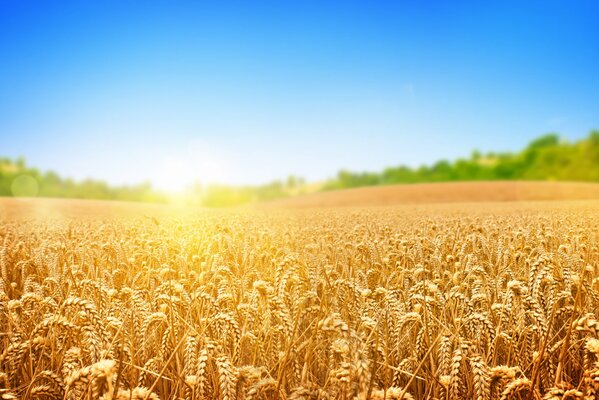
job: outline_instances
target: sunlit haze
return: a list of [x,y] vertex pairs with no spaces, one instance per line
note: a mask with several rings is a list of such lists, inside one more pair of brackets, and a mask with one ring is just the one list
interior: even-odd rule
[[149,181],[161,189],[179,190],[196,181],[240,184],[261,183],[295,174],[313,182],[333,176],[342,168],[355,171],[376,170],[401,164],[412,166],[469,155],[474,148],[486,151],[517,150],[545,132],[557,132],[569,139],[581,138],[599,125],[599,3],[591,1],[487,2],[255,2],[154,2],[103,1],[42,2],[6,0],[0,6],[0,136],[3,156],[24,156],[30,165],[78,179],[90,177],[120,185]]

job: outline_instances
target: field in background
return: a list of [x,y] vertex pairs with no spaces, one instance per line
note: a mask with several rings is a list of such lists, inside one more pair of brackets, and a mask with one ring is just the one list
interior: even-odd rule
[[533,181],[494,181],[492,182],[463,182],[407,184],[369,187],[339,190],[289,198],[260,204],[259,207],[303,208],[320,207],[383,206],[403,204],[462,202],[491,202],[557,200],[578,200],[599,199],[599,183],[561,182]]
[[[340,190],[306,195],[252,205],[258,210],[268,210],[292,208],[318,208],[417,205],[469,202],[487,203],[492,202],[566,200],[599,200],[599,184],[591,183],[557,182],[525,182],[502,181],[498,182],[470,182],[419,184],[408,184]],[[6,198],[0,198],[0,219],[18,216],[23,218],[74,217],[104,218],[140,216],[153,217],[180,216],[192,217],[210,212],[215,213],[229,212],[229,209],[213,210],[195,206],[117,201],[93,200],[37,198]]]
[[103,200],[57,199],[47,198],[0,198],[0,219],[65,219],[73,218],[110,219],[143,217],[152,218],[174,216],[180,217],[198,215],[205,211],[198,207],[189,207],[177,205]]
[[399,399],[467,399],[592,398],[599,388],[599,322],[595,316],[599,305],[599,201],[570,201],[413,204],[395,206],[302,210],[280,209],[216,212],[177,207],[91,201],[2,199],[0,205],[0,398],[112,399]]

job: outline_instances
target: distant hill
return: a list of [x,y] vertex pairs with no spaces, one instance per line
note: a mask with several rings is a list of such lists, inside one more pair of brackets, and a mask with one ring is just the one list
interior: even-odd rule
[[330,191],[260,203],[259,207],[270,208],[302,208],[387,206],[405,204],[455,203],[462,202],[498,202],[521,201],[562,200],[586,200],[599,199],[599,183],[561,182],[535,181],[486,181],[484,182],[445,182],[441,183],[401,184]]

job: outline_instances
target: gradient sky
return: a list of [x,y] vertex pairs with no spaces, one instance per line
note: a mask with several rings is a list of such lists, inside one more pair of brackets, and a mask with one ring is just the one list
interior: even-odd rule
[[229,183],[261,183],[293,173],[313,181],[333,176],[339,169],[376,170],[400,164],[415,165],[468,155],[475,148],[485,151],[517,150],[537,136],[553,130],[570,139],[582,138],[599,125],[599,2],[595,1],[392,1],[195,2],[177,1],[45,1],[1,0],[0,9],[0,156],[25,156],[29,164],[79,179],[93,176],[117,184],[150,180],[160,188],[175,189],[195,180]]

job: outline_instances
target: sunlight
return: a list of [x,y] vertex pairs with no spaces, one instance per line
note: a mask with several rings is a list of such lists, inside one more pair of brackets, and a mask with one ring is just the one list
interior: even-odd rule
[[181,194],[187,190],[192,186],[199,183],[203,185],[218,182],[222,182],[226,177],[226,169],[224,163],[220,162],[211,155],[205,153],[193,158],[189,156],[170,156],[163,159],[160,170],[152,183],[156,188],[175,194]]
[[23,399],[265,400],[596,399],[599,388],[599,76],[599,1],[438,1],[226,2],[176,1],[21,1],[0,1],[0,396],[0,400]]

